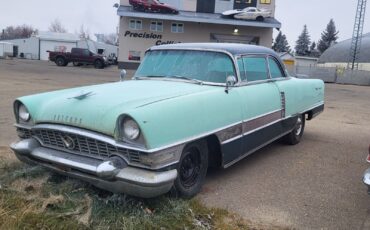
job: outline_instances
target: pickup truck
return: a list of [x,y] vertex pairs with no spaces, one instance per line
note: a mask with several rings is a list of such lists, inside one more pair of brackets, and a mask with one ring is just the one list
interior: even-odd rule
[[83,64],[87,64],[94,65],[95,68],[100,69],[101,69],[108,65],[108,62],[106,57],[101,55],[96,54],[93,52],[87,49],[81,48],[72,48],[71,52],[58,52],[48,51],[49,53],[49,60],[56,63],[59,66],[67,66],[71,61],[75,67]]

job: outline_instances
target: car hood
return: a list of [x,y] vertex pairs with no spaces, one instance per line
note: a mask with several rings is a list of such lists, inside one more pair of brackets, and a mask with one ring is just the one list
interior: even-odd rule
[[123,114],[130,114],[130,111],[153,104],[154,103],[204,91],[215,87],[210,86],[200,85],[183,82],[166,81],[156,80],[133,80],[129,81],[105,84],[71,89],[63,90],[40,94],[19,98],[18,100],[25,104],[29,111],[35,124],[46,123],[69,125],[96,131],[102,133],[113,136],[115,132],[116,123],[119,116]]

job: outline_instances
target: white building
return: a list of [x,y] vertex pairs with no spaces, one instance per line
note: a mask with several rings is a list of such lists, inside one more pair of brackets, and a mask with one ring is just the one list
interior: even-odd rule
[[12,43],[16,50],[15,55],[16,57],[29,59],[36,60],[43,60],[47,61],[49,56],[48,51],[55,51],[70,52],[72,48],[87,48],[96,53],[103,53],[108,56],[111,54],[118,55],[118,47],[110,45],[103,43],[96,42],[91,40],[81,40],[78,35],[69,33],[40,32],[36,35],[34,35],[29,38],[22,39],[18,39],[3,41],[4,42]]
[[[119,55],[118,59],[120,68],[135,69],[143,58],[146,50],[150,47],[156,45],[189,42],[228,42],[250,44],[255,44],[272,48],[272,44],[273,28],[281,28],[281,23],[274,18],[275,8],[275,0],[164,0],[161,2],[168,3],[179,10],[179,14],[166,14],[137,11],[129,4],[129,0],[120,0],[120,6],[117,13],[120,17],[119,42]],[[255,7],[268,10],[272,12],[272,17],[267,18],[263,21],[245,20],[239,20],[231,18],[225,18],[221,16],[221,12],[228,10],[245,8],[246,7]]]

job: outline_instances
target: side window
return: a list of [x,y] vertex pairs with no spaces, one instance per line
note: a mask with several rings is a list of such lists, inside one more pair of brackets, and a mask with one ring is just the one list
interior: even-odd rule
[[279,64],[274,59],[270,57],[271,58],[268,58],[270,70],[271,78],[281,78],[285,77],[285,76]]
[[90,55],[90,51],[88,50],[82,50],[82,55],[85,56],[89,56]]
[[266,62],[266,59],[263,57],[243,57],[243,61],[245,70],[246,77],[248,82],[258,81],[265,80],[269,79]]

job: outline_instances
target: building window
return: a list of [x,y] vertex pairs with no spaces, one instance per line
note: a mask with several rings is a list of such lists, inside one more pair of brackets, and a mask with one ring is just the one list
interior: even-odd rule
[[129,24],[129,28],[135,30],[142,30],[142,21],[140,20],[134,19],[130,19]]
[[133,61],[140,61],[141,53],[140,51],[132,50],[128,52],[128,60]]
[[184,31],[184,24],[182,23],[172,23],[171,28],[171,32],[174,33],[183,33]]
[[161,21],[151,21],[150,28],[151,31],[163,32],[163,22]]
[[260,3],[263,4],[271,4],[271,0],[260,0]]

